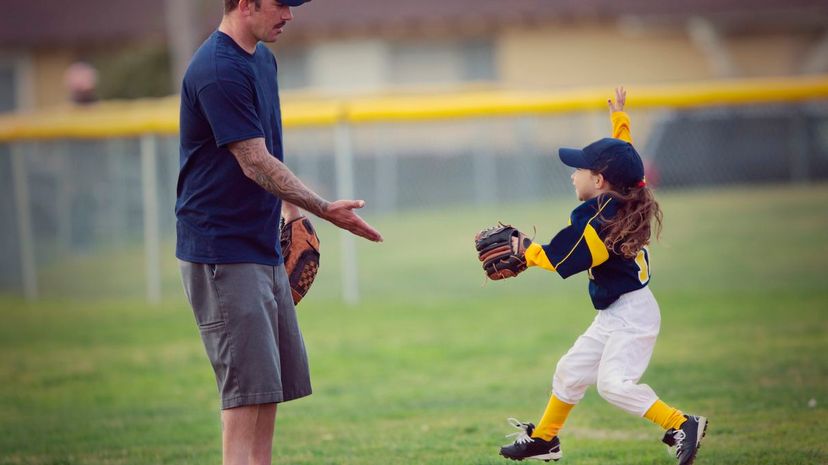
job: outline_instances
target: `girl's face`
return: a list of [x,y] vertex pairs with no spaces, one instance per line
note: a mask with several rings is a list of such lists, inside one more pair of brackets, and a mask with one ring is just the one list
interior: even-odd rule
[[572,182],[577,196],[580,201],[585,201],[594,198],[602,192],[602,189],[606,183],[603,178],[603,175],[594,173],[588,169],[576,169],[571,176]]

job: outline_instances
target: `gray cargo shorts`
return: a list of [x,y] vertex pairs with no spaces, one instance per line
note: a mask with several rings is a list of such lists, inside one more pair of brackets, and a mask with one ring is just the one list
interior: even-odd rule
[[248,405],[283,402],[307,396],[312,392],[306,351],[298,323],[287,276],[283,265],[273,266],[248,263],[238,264],[199,264],[179,260],[179,264],[185,291],[193,310],[208,357],[213,367],[221,399],[221,409],[228,409]]

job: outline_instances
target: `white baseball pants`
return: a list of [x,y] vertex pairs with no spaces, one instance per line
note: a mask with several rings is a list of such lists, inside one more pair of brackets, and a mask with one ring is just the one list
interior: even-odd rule
[[583,397],[587,388],[595,384],[600,395],[610,403],[634,415],[643,416],[658,398],[655,392],[646,384],[638,384],[650,361],[660,328],[660,309],[648,286],[644,288],[624,294],[607,309],[599,310],[594,320],[584,334],[579,337],[571,348],[559,361],[553,379],[553,394],[562,401],[571,404],[577,404]]

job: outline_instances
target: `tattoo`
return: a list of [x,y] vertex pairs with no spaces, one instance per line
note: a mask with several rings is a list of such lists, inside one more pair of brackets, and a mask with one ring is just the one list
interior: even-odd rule
[[330,203],[305,186],[300,179],[293,174],[288,167],[267,152],[263,139],[257,138],[231,144],[229,148],[237,159],[245,174],[263,188],[274,195],[318,216],[323,217],[328,208]]

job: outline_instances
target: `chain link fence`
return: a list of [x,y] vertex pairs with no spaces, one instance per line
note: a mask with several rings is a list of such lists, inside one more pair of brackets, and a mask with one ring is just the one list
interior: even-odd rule
[[[75,139],[0,143],[0,261],[0,289],[7,292],[32,294],[30,281],[50,283],[33,289],[35,294],[58,297],[74,295],[85,271],[82,257],[132,253],[144,256],[145,266],[112,264],[111,273],[122,274],[127,287],[157,297],[169,291],[150,285],[159,263],[146,246],[148,242],[173,243],[175,231],[174,205],[178,165],[178,142],[175,136],[146,136],[139,138],[89,140]],[[369,217],[418,209],[449,208],[526,201],[572,195],[569,169],[557,160],[558,146],[581,146],[610,133],[609,117],[605,112],[579,112],[551,116],[530,115],[421,122],[371,123],[347,126],[285,129],[286,163],[312,188],[329,200],[341,196],[343,181],[351,186],[354,198],[366,199]],[[631,110],[633,137],[645,161],[650,184],[662,190],[696,188],[731,184],[807,182],[828,179],[828,101],[795,104],[756,105],[677,110]],[[61,274],[72,274],[71,284],[61,285]],[[95,289],[94,274],[90,273],[88,289]],[[348,157],[339,160],[345,143]]]

